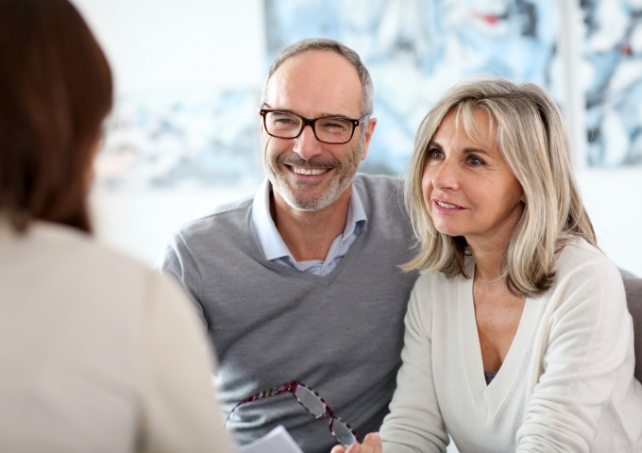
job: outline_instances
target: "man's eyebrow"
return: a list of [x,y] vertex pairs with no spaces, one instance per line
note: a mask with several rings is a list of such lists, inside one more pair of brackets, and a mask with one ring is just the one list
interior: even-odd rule
[[[338,113],[322,112],[309,119],[322,118],[332,118],[349,119],[353,119],[348,115]],[[263,108],[273,109],[277,111],[291,113],[302,116],[301,114],[291,109],[285,108],[276,108],[276,109],[267,103],[263,103]]]

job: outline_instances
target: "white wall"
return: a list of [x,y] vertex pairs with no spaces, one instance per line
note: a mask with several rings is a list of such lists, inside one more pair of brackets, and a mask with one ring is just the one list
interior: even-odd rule
[[[178,2],[151,0],[75,0],[78,6],[88,19],[106,50],[115,72],[118,88],[120,92],[165,90],[179,84],[211,88],[260,84],[265,71],[262,0],[242,0],[235,2],[211,0],[185,0]],[[166,238],[179,225],[210,210],[216,205],[252,193],[255,187],[246,187],[237,192],[208,190],[136,192],[126,191],[117,192],[93,191],[92,202],[98,237],[151,263],[156,259]],[[577,175],[587,208],[594,222],[601,247],[617,264],[642,276],[642,239],[638,234],[642,221],[642,167],[620,170],[589,170],[579,165]]]
[[[260,86],[265,75],[264,38],[262,0],[241,0],[233,2],[218,0],[183,0],[179,2],[151,0],[74,0],[76,4],[90,24],[107,54],[114,72],[118,93],[161,93],[188,86],[195,91],[232,87]],[[176,228],[189,220],[207,213],[215,206],[253,193],[256,187],[248,186],[235,191],[210,189],[204,190],[187,189],[146,191],[138,189],[112,191],[95,188],[90,196],[96,233],[100,240],[135,255],[152,265],[157,258],[165,241]]]
[[187,85],[212,88],[253,84],[264,79],[264,34],[262,0],[190,0],[172,1],[150,0],[73,0],[92,27],[106,52],[116,76],[117,88],[120,93],[143,90],[154,92]]
[[625,170],[579,170],[578,175],[578,180],[587,209],[595,227],[599,246],[617,265],[630,271],[638,276],[642,276],[642,168],[638,167]]

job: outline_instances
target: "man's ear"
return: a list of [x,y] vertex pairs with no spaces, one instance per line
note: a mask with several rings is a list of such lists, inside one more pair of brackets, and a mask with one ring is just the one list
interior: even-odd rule
[[372,136],[376,127],[377,122],[377,118],[370,118],[364,126],[365,131],[364,132],[363,144],[361,154],[361,160],[364,160],[368,154],[369,146]]

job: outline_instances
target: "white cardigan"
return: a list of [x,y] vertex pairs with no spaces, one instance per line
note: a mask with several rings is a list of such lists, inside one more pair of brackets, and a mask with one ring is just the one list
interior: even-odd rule
[[[582,240],[575,240],[561,252],[557,265],[557,277],[552,287],[540,297],[527,299],[517,332],[500,370],[489,386],[485,382],[472,295],[472,280],[461,277],[447,279],[442,273],[423,273],[417,282],[410,299],[406,320],[405,341],[396,392],[381,430],[384,441],[384,452],[444,452],[450,434],[461,453],[538,452],[642,452],[642,385],[633,378],[634,357],[632,321],[626,307],[623,285],[617,268],[599,251]],[[469,260],[469,275],[473,275],[473,262]]]
[[202,327],[187,299],[174,282],[131,259],[100,246],[86,236],[68,228],[44,223],[35,224],[26,236],[17,236],[0,215],[0,405],[0,451],[16,453],[25,452],[198,452],[231,452],[231,445],[223,428],[211,383],[212,359]]

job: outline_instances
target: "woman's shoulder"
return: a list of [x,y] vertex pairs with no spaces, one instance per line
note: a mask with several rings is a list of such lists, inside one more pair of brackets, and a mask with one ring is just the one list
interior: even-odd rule
[[555,301],[555,305],[559,308],[566,307],[570,309],[575,306],[582,305],[585,311],[599,313],[606,307],[612,309],[617,305],[625,308],[625,295],[621,275],[617,267],[602,251],[582,238],[572,238],[559,253],[555,269],[556,273],[553,285],[547,292],[548,297]]
[[127,273],[144,274],[151,271],[150,267],[138,259],[99,241],[94,237],[83,232],[61,225],[42,222],[38,222],[29,231],[25,241],[31,241],[31,246],[39,248],[45,256],[55,257],[63,266],[75,264],[79,273],[88,272],[100,272],[106,276],[113,272],[119,274]]
[[601,250],[584,239],[576,236],[568,241],[560,252],[556,264],[556,273],[561,276],[570,275],[577,277],[589,277],[594,276],[615,277],[621,281],[621,277],[617,267]]
[[67,291],[82,294],[110,295],[111,304],[117,304],[121,299],[124,305],[132,304],[135,299],[144,300],[159,287],[165,290],[169,279],[139,259],[100,242],[90,235],[65,226],[43,222],[36,222],[25,235],[15,235],[10,243],[16,255],[20,256],[26,268],[32,269],[35,273],[46,272],[50,277],[48,281],[71,286]]
[[421,270],[414,287],[414,291],[426,295],[430,295],[432,300],[436,298],[440,300],[448,299],[451,296],[456,297],[459,293],[460,289],[467,284],[470,284],[469,279],[462,275],[458,275],[453,277],[448,277],[444,272],[433,270]]
[[417,280],[416,286],[435,287],[441,287],[450,283],[450,279],[442,272],[434,270],[423,269],[419,271],[419,276]]

